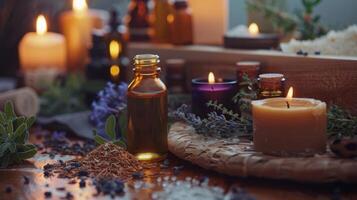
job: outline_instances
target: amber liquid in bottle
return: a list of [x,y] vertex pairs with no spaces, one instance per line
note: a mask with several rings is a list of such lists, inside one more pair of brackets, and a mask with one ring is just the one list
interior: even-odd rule
[[156,67],[159,62],[158,56],[154,55],[138,55],[134,58],[135,66],[134,70],[135,74],[134,80],[130,84],[128,88],[128,133],[127,137],[128,141],[128,151],[133,154],[140,160],[147,160],[147,161],[164,159],[168,151],[167,142],[167,90],[165,85],[159,78],[160,68]]

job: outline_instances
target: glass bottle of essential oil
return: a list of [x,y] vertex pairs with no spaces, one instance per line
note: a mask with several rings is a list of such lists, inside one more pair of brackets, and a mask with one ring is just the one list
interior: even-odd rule
[[283,97],[285,92],[285,79],[283,74],[272,73],[268,73],[266,74],[260,74],[258,79],[259,85],[259,93],[258,98],[261,99],[279,97]]
[[159,75],[161,70],[158,66],[160,56],[148,54],[134,56],[134,80],[129,84],[127,93],[128,103],[128,132],[127,136],[129,152],[136,156],[140,160],[159,160],[164,159],[168,151],[167,140],[167,134],[168,130],[167,123],[167,90],[165,84],[160,80]]

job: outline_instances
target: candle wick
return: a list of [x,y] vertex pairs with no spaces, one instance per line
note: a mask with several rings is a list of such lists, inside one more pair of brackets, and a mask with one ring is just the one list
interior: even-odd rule
[[289,109],[290,107],[290,105],[288,101],[286,101],[287,108]]

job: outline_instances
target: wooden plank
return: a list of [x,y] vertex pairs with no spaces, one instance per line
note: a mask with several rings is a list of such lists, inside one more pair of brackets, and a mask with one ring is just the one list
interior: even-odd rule
[[220,76],[231,77],[235,77],[235,63],[238,61],[248,60],[259,61],[262,63],[262,72],[275,72],[282,73],[287,77],[286,86],[293,86],[296,92],[296,97],[309,97],[323,100],[330,104],[336,104],[348,109],[355,114],[357,114],[357,57],[342,57],[318,55],[301,56],[293,54],[285,54],[277,51],[257,50],[250,51],[242,50],[225,49],[221,47],[211,46],[173,46],[168,44],[132,43],[129,46],[129,56],[132,57],[136,54],[147,53],[153,53],[158,54],[163,61],[170,58],[184,58],[189,64],[189,73],[188,77],[203,76],[207,74],[210,69],[217,72]]

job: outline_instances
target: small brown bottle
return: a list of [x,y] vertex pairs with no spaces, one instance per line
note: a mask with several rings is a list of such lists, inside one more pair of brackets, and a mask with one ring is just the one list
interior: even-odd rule
[[149,41],[150,37],[149,28],[150,30],[149,15],[149,11],[148,4],[149,0],[131,0],[128,7],[128,13],[125,20],[129,30],[129,33],[130,41]]
[[164,159],[168,151],[167,140],[167,117],[167,91],[166,87],[159,77],[159,73],[161,70],[158,66],[160,56],[148,54],[134,56],[134,80],[129,84],[127,93],[128,101],[128,132],[127,136],[128,142],[128,150],[140,160],[152,161],[153,160],[159,160]]
[[175,0],[173,13],[167,16],[167,20],[169,24],[169,28],[171,37],[171,40],[172,44],[179,45],[188,45],[193,43],[193,33],[192,16],[191,9],[189,8],[187,0]]

